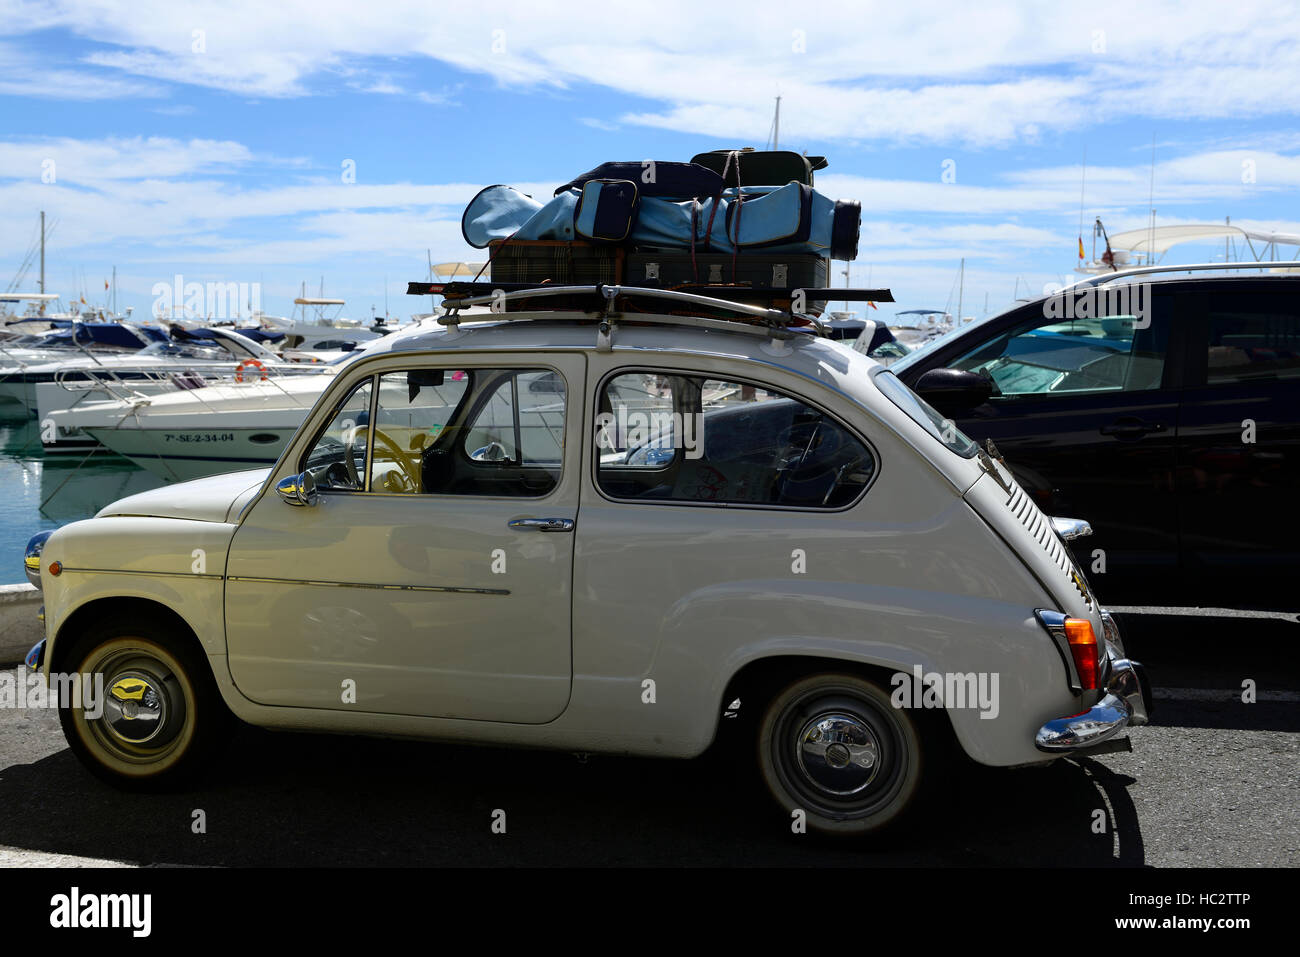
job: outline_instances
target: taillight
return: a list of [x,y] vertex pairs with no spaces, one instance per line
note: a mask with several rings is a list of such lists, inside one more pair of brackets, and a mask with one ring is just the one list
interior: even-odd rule
[[1064,628],[1067,641],[1079,678],[1082,690],[1095,690],[1098,686],[1100,668],[1098,642],[1091,623],[1087,619],[1065,618]]

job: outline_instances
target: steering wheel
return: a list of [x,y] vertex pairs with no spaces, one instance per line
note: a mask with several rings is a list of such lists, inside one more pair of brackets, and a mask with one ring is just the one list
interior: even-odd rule
[[391,454],[393,463],[397,466],[404,487],[399,491],[408,492],[417,492],[421,486],[419,469],[415,462],[415,455],[404,452],[393,438],[376,426],[374,433],[376,447],[383,445]]
[[851,474],[869,457],[864,453],[860,453],[839,467],[836,471],[834,479],[821,501],[821,506],[827,506],[835,492],[842,484],[845,476]]
[[842,443],[842,435],[837,428],[823,429],[824,423],[819,419],[815,422],[793,423],[779,434],[776,441],[777,447],[786,449],[788,454],[780,455],[779,470],[782,474],[782,489],[792,481],[802,485],[816,481],[825,475],[834,475],[838,468],[835,462],[835,455]]

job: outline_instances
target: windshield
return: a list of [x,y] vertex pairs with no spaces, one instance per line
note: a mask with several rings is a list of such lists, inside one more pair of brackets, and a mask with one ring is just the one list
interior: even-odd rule
[[138,354],[142,356],[158,356],[208,359],[219,361],[229,359],[231,354],[222,346],[190,343],[178,343],[173,341],[154,343],[141,349]]
[[878,372],[874,377],[875,385],[886,397],[946,447],[965,458],[973,458],[979,447],[960,431],[952,420],[947,419],[913,392],[890,370]]
[[[1005,310],[999,314],[970,322],[963,325],[958,325],[939,336],[925,342],[911,351],[908,355],[890,367],[897,371],[903,372],[920,362],[933,350],[942,346],[978,327],[995,320],[1004,315],[1011,310]],[[1017,303],[1013,308],[1020,308],[1021,303]]]

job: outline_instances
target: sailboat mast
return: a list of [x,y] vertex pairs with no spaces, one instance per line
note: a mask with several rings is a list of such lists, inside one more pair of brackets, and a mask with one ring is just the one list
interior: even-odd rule
[[[45,211],[40,211],[40,280],[39,282],[40,292],[43,296],[46,291],[45,270]],[[39,315],[43,316],[45,313],[45,300],[42,299],[39,306]]]
[[779,149],[779,132],[780,106],[781,96],[775,97],[775,110],[773,132],[773,150]]
[[964,284],[964,257],[961,259],[959,279],[959,302],[956,323],[959,327],[962,323]]

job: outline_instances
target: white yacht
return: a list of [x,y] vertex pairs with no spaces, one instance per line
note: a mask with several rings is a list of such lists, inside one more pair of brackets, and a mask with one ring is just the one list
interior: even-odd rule
[[[198,384],[228,378],[259,378],[311,370],[311,364],[289,359],[232,330],[213,328],[189,332],[177,330],[181,338],[154,342],[134,352],[122,351],[114,355],[75,352],[55,361],[39,352],[8,365],[2,363],[11,350],[0,349],[0,398],[13,399],[44,420],[37,391],[41,384],[65,385],[73,393],[81,383],[110,392],[139,383],[149,392],[148,382],[164,384],[154,391],[168,391],[166,386],[177,374],[191,380],[199,376]],[[55,391],[46,390],[47,401],[58,405]]]
[[84,432],[101,445],[169,481],[180,481],[223,472],[272,465],[338,369],[364,351],[359,349],[328,363],[303,367],[303,374],[217,384],[97,402],[83,402],[47,415],[48,422],[59,436]]

